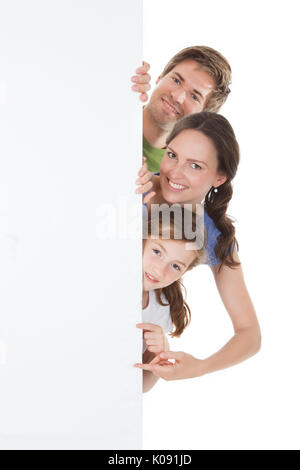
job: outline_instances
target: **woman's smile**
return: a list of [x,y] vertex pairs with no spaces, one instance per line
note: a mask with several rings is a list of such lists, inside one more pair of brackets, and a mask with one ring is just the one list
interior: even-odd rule
[[171,178],[166,177],[168,184],[168,188],[173,191],[177,192],[181,192],[189,188],[187,186],[176,183],[170,179]]

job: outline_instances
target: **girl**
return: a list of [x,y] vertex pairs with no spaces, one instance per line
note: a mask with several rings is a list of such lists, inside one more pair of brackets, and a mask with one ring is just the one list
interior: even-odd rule
[[[235,229],[226,211],[232,196],[232,187],[231,182],[236,173],[239,161],[239,147],[232,128],[224,117],[215,113],[203,112],[187,116],[178,122],[166,141],[167,147],[161,165],[160,174],[153,175],[153,190],[147,196],[152,196],[151,203],[162,204],[189,204],[193,207],[202,202],[204,209],[204,222],[207,235],[207,263],[211,267],[219,293],[233,324],[234,336],[217,352],[208,358],[201,360],[183,352],[177,353],[168,351],[156,356],[150,364],[135,364],[139,367],[167,380],[190,378],[195,377],[234,365],[250,357],[260,349],[261,339],[260,329],[253,306],[244,281],[241,264],[237,252],[238,245],[235,236]],[[142,180],[144,184],[148,177],[147,189],[149,189],[149,173],[144,173]],[[159,362],[170,358],[175,359],[174,365],[167,361]]]
[[[183,297],[181,277],[186,271],[190,270],[204,260],[204,237],[196,238],[200,224],[203,228],[203,223],[199,222],[200,216],[185,209],[181,208],[176,213],[171,212],[167,221],[163,210],[159,212],[158,217],[150,217],[146,222],[146,237],[143,241],[143,323],[136,326],[144,330],[144,337],[143,362],[148,362],[158,354],[169,349],[168,343],[164,333],[169,333],[174,325],[175,330],[171,334],[172,338],[180,336],[190,321],[191,312]],[[158,379],[150,372],[144,370],[143,379],[143,392],[150,390]],[[153,239],[155,222],[157,230],[156,237]]]

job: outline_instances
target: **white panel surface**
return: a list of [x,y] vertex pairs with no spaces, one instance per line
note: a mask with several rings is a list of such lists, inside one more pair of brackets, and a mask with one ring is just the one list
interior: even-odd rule
[[[117,222],[109,240],[103,236],[103,207],[111,203],[110,222],[117,220],[121,204],[139,207],[134,191],[134,183],[141,160],[141,110],[137,98],[130,89],[130,77],[141,62],[141,0],[51,0],[0,0],[0,448],[5,449],[64,449],[130,449],[141,448],[141,373],[132,366],[141,360],[141,335],[134,325],[140,321],[141,263],[141,248],[137,237],[121,235]],[[122,210],[124,228],[131,224],[128,216]]]

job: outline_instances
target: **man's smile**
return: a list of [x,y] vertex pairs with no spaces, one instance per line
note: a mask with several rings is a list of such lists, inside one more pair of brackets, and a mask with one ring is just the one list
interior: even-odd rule
[[172,115],[180,116],[181,114],[182,113],[178,111],[176,107],[169,102],[166,98],[161,98],[161,100],[163,104],[164,109],[169,113],[174,114]]

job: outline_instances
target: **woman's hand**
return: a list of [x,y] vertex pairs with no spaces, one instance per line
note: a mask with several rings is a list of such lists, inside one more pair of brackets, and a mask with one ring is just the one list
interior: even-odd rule
[[141,323],[136,325],[137,328],[143,329],[143,338],[147,346],[147,350],[153,353],[158,354],[167,350],[168,350],[168,343],[167,339],[164,334],[163,329],[158,325],[150,323]]
[[136,194],[142,194],[148,191],[149,191],[148,194],[144,196],[143,201],[144,204],[147,204],[152,197],[156,194],[154,191],[150,191],[151,190],[153,186],[152,179],[152,174],[149,170],[148,172],[148,167],[146,161],[146,157],[143,157],[143,165],[139,172],[138,173],[139,176],[137,180],[136,179],[136,184],[140,186],[136,189]]
[[140,100],[145,103],[148,99],[148,95],[146,92],[150,90],[151,86],[150,85],[151,76],[148,73],[150,66],[148,63],[144,62],[143,61],[143,65],[136,70],[136,75],[131,77],[131,81],[135,83],[132,87],[132,90],[140,93]]
[[[168,381],[171,380],[185,379],[197,377],[205,374],[205,360],[200,360],[189,354],[182,352],[176,352],[168,351],[159,354],[148,364],[134,364],[135,367],[150,371],[155,375]],[[169,359],[174,360],[174,363],[169,361]]]

